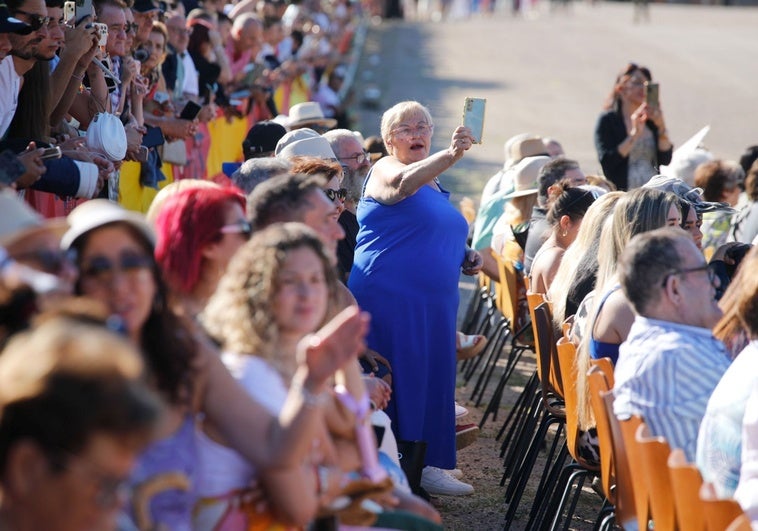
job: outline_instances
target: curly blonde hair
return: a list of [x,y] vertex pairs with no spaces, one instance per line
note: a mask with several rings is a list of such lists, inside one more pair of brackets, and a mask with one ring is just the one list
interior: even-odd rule
[[324,276],[329,296],[329,306],[324,316],[329,314],[336,300],[337,276],[322,243],[314,231],[302,223],[290,222],[273,225],[259,232],[236,253],[202,315],[202,320],[209,334],[222,344],[225,350],[253,355],[263,358],[281,371],[285,370],[284,361],[279,359],[275,347],[278,340],[278,327],[273,318],[272,304],[279,288],[278,274],[291,251],[306,247],[314,251],[323,264]]

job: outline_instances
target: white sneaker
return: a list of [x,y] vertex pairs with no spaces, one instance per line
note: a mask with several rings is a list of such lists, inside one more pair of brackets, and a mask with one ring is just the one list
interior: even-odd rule
[[426,466],[422,471],[422,475],[420,484],[422,488],[432,495],[441,495],[460,496],[472,494],[474,490],[473,486],[462,482],[450,475],[442,469],[436,467]]
[[466,416],[467,414],[468,416],[468,410],[464,407],[457,404],[457,402],[454,404],[455,408],[455,416],[456,420]]
[[460,479],[463,477],[463,473],[461,469],[457,468],[453,469],[443,469],[444,472],[456,479]]

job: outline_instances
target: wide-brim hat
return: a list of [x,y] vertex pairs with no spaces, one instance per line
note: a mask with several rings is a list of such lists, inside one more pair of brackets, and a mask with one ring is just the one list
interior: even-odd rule
[[544,156],[548,155],[546,146],[540,137],[528,134],[514,136],[506,142],[506,158],[504,166],[505,170],[511,168],[527,157]]
[[532,156],[523,159],[508,171],[512,174],[512,178],[514,186],[514,191],[504,197],[504,199],[511,199],[530,195],[537,194],[539,190],[537,181],[539,173],[543,166],[551,160],[549,156]]
[[0,210],[3,214],[0,218],[0,246],[9,247],[21,240],[37,233],[50,231],[60,238],[66,232],[68,225],[65,218],[59,218],[45,219],[28,205],[13,190],[2,190],[0,194]]
[[703,189],[689,186],[685,181],[677,177],[659,174],[652,177],[643,187],[656,189],[674,194],[681,199],[690,203],[698,214],[702,214],[708,212],[713,212],[718,211],[732,213],[737,211],[727,203],[719,202],[707,202],[702,199]]
[[127,210],[118,204],[106,199],[93,199],[82,204],[75,208],[67,217],[69,228],[65,233],[61,241],[61,249],[68,250],[78,238],[93,230],[112,223],[120,222],[125,223],[132,227],[146,239],[151,245],[155,245],[155,234],[143,215],[138,213]]
[[325,138],[319,136],[312,138],[307,138],[290,143],[280,150],[276,157],[283,159],[289,159],[298,156],[308,156],[328,160],[337,160],[336,156],[333,151],[329,143]]
[[12,16],[6,4],[2,3],[0,6],[0,33],[14,33],[24,35],[29,35],[32,31],[31,26]]
[[338,120],[331,118],[326,118],[323,113],[320,104],[316,102],[304,102],[292,106],[289,111],[287,125],[290,129],[297,128],[306,127],[310,125],[332,128],[336,126]]

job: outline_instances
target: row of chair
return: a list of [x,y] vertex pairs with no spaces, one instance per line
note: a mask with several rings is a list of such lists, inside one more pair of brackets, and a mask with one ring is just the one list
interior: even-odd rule
[[683,450],[670,448],[665,438],[652,436],[642,418],[637,416],[619,421],[613,411],[612,372],[594,365],[588,373],[592,409],[595,415],[600,446],[602,486],[614,510],[599,525],[599,529],[609,529],[612,522],[626,529],[648,529],[652,523],[655,530],[708,531],[749,531],[751,527],[749,520],[735,500],[718,499],[712,486],[704,482],[696,466],[687,462]]
[[[626,529],[646,529],[651,524],[662,530],[725,530],[736,531],[750,529],[750,522],[734,500],[717,500],[709,485],[704,485],[697,468],[686,461],[681,450],[670,451],[664,439],[651,436],[647,427],[638,416],[620,422],[613,413],[613,365],[609,359],[594,361],[588,376],[600,447],[601,464],[587,462],[579,455],[578,445],[581,434],[578,429],[575,348],[565,335],[555,342],[549,302],[540,295],[528,295],[537,364],[534,375],[527,383],[498,434],[498,439],[505,436],[501,448],[504,469],[501,486],[509,479],[505,496],[508,506],[504,528],[509,528],[513,522],[540,452],[546,449],[546,460],[530,509],[526,529],[568,529],[585,481],[598,475],[605,498],[595,524],[597,529],[608,529],[614,524]],[[480,281],[481,294],[489,294],[492,315],[503,314],[501,308],[510,304],[513,290],[508,290],[507,279],[516,272],[501,269],[501,282],[494,286]],[[501,353],[489,352],[480,376],[492,371]],[[487,409],[499,408],[502,392],[495,392]],[[508,330],[513,349],[515,332]],[[496,347],[503,351],[504,341]]]

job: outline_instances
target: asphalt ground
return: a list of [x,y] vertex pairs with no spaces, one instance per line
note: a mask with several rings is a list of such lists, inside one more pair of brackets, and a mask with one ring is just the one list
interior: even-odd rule
[[754,35],[758,22],[758,8],[659,4],[650,5],[650,22],[634,23],[631,3],[572,3],[568,8],[551,10],[547,3],[538,4],[528,16],[515,17],[501,9],[490,15],[475,14],[464,20],[436,22],[383,21],[370,29],[355,81],[356,103],[360,103],[365,88],[378,88],[381,95],[375,110],[357,105],[355,115],[363,135],[378,134],[381,113],[395,103],[412,98],[428,105],[435,121],[434,150],[446,148],[453,129],[460,123],[465,96],[487,98],[484,140],[443,176],[443,183],[454,192],[453,202],[466,194],[477,202],[483,183],[503,165],[503,143],[514,134],[529,132],[558,139],[569,156],[578,160],[586,173],[600,173],[593,142],[594,125],[619,70],[630,61],[649,67],[660,86],[660,99],[670,136],[676,147],[706,125],[711,127],[704,144],[719,158],[737,159],[747,146],[758,143],[758,38]]

